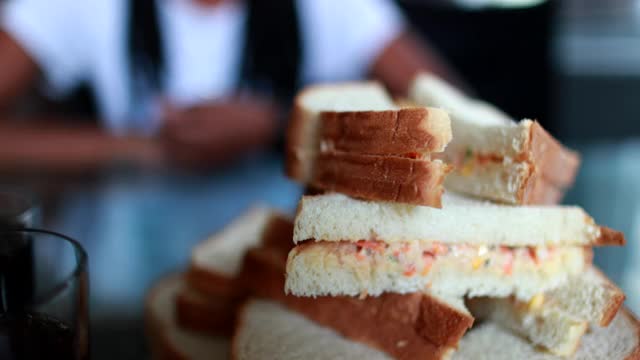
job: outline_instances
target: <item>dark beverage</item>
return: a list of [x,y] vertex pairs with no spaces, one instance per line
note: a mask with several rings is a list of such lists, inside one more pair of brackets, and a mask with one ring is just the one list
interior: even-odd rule
[[5,227],[0,229],[0,360],[59,359],[88,360],[88,277],[86,269],[86,254],[78,243],[65,236],[44,230]]
[[0,359],[6,360],[57,359],[88,359],[86,347],[76,344],[77,337],[72,326],[48,315],[36,313],[6,313],[0,316]]
[[32,301],[34,291],[33,264],[33,248],[31,240],[27,238],[23,238],[21,234],[2,234],[0,231],[0,242],[11,245],[0,249],[0,314],[4,312],[21,311],[24,304]]
[[26,197],[10,193],[0,192],[0,313],[22,309],[23,304],[30,303],[34,294],[33,261],[33,246],[32,241],[26,233],[8,231],[11,229],[28,227],[33,225],[33,215],[34,211],[32,202]]

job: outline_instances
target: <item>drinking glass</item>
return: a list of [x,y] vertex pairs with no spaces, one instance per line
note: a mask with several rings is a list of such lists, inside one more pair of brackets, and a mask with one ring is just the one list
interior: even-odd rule
[[0,359],[89,359],[88,314],[88,273],[86,252],[78,242],[66,236],[51,231],[7,226],[0,228]]

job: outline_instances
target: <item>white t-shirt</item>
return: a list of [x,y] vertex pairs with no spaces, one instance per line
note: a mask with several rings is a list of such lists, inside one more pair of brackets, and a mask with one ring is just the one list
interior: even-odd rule
[[[9,0],[2,12],[2,25],[25,49],[35,60],[44,72],[47,88],[52,95],[61,95],[85,79],[94,89],[98,106],[106,127],[115,133],[137,132],[152,133],[158,126],[159,98],[164,97],[179,105],[188,105],[208,99],[219,99],[231,93],[237,84],[243,47],[246,9],[242,1],[230,1],[214,7],[202,7],[189,0],[159,0],[159,20],[165,48],[167,69],[165,94],[130,94],[127,46],[127,14],[128,0]],[[399,11],[390,0],[297,0],[304,51],[301,72],[303,83],[357,79],[362,77],[378,53],[402,30],[403,20]]]

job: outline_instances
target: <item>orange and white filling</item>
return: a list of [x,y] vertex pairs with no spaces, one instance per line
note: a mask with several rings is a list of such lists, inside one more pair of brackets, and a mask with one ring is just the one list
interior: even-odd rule
[[338,242],[321,241],[305,243],[297,247],[299,254],[308,251],[329,254],[342,267],[354,269],[358,272],[368,272],[372,270],[398,276],[409,277],[419,276],[428,277],[431,273],[452,268],[458,271],[471,273],[476,272],[488,272],[500,276],[510,276],[515,273],[534,272],[552,275],[562,271],[577,272],[581,269],[567,269],[585,262],[585,253],[583,247],[555,247],[551,246],[519,247],[473,245],[461,244],[452,245],[431,241],[396,242],[392,243],[371,240],[355,242],[342,241]]

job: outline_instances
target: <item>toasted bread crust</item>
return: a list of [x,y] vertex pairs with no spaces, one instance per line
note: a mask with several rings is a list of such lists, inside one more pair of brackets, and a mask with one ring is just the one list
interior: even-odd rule
[[181,275],[174,273],[162,278],[155,283],[145,298],[144,313],[144,320],[147,337],[152,354],[152,359],[163,360],[189,360],[173,346],[166,332],[167,324],[164,323],[154,315],[151,305],[164,283],[171,281]]
[[350,154],[342,152],[331,152],[319,154],[316,164],[314,178],[311,184],[316,187],[331,191],[340,192],[355,197],[373,200],[399,202],[441,208],[441,197],[444,190],[443,183],[445,176],[450,171],[447,165],[439,161],[419,160],[406,158]]
[[591,268],[595,272],[603,279],[603,284],[609,291],[613,291],[615,294],[610,300],[606,307],[602,317],[599,322],[600,326],[604,327],[608,326],[615,317],[622,306],[626,297],[623,291],[616,286],[612,281],[597,268],[595,266]]
[[448,353],[451,347],[456,346],[460,338],[473,323],[473,318],[423,294],[385,294],[379,297],[369,297],[365,299],[346,297],[329,297],[307,298],[284,295],[284,271],[286,254],[270,249],[252,249],[246,255],[243,270],[243,279],[253,290],[254,295],[277,301],[322,325],[332,328],[348,338],[369,345],[400,359],[413,359],[417,357],[429,359],[440,359]]
[[175,297],[176,322],[180,327],[198,332],[202,332],[215,335],[230,336],[232,332],[235,318],[234,314],[241,299],[231,298],[205,297],[198,294],[189,293],[189,290],[184,289]]
[[304,127],[311,127],[312,123],[310,119],[312,115],[308,113],[298,106],[294,106],[291,117],[290,123],[286,133],[287,141],[285,148],[285,174],[291,178],[305,183],[309,181],[315,160],[315,156],[318,150],[319,139],[305,139],[305,133],[309,131]]
[[610,228],[605,226],[600,226],[600,236],[594,241],[593,246],[620,246],[625,245],[626,241],[624,233]]
[[351,111],[341,112],[329,111],[320,113],[321,128],[320,133],[320,140],[321,148],[333,149],[350,153],[405,156],[409,155],[443,151],[445,147],[451,140],[451,129],[449,117],[443,110],[430,108],[409,108],[408,109],[381,111]]
[[533,121],[529,127],[529,136],[520,155],[516,160],[529,162],[531,171],[525,176],[522,186],[517,192],[518,204],[556,204],[561,200],[564,194],[564,190],[573,184],[581,160],[577,153],[564,147],[543,128],[537,121]]
[[241,297],[245,294],[244,290],[236,286],[235,278],[218,273],[212,271],[203,267],[198,266],[197,264],[192,262],[189,266],[188,270],[185,274],[186,280],[189,287],[207,296],[214,297]]
[[530,127],[530,137],[525,151],[525,155],[535,166],[547,181],[557,187],[562,188],[566,188],[572,185],[580,164],[580,158],[578,153],[570,150],[562,145],[552,136],[535,120]]
[[616,295],[608,305],[608,307],[599,324],[601,326],[605,327],[609,325],[616,315],[622,306],[626,297],[622,292],[616,294]]
[[[202,294],[210,297],[223,298],[232,298],[237,299],[246,296],[246,290],[236,280],[236,276],[231,276],[228,274],[217,272],[199,265],[197,261],[192,257],[188,270],[185,274],[186,280],[189,287]],[[268,246],[287,251],[294,246],[293,241],[293,220],[287,216],[276,212],[273,212],[261,232],[261,245]]]
[[[315,156],[320,149],[320,139],[318,135],[320,121],[315,121],[318,114],[307,110],[303,105],[303,98],[313,92],[325,88],[334,88],[338,85],[332,84],[318,84],[306,87],[298,93],[294,99],[290,118],[286,133],[285,153],[286,157],[285,166],[285,174],[291,178],[306,183],[310,180],[311,173],[313,166]],[[345,82],[338,86],[348,87],[354,85],[373,85],[378,84],[375,82]]]
[[294,223],[291,218],[280,214],[276,214],[270,218],[262,233],[261,246],[286,251],[288,252],[294,245],[293,240]]
[[[448,115],[439,109],[418,108],[382,111],[330,112],[319,114],[305,109],[301,102],[305,95],[318,87],[314,86],[305,89],[296,96],[287,132],[285,171],[287,176],[304,184],[346,193],[353,196],[374,200],[384,200],[439,207],[443,189],[441,185],[447,169],[444,165],[434,166],[424,166],[411,159],[396,160],[400,157],[418,157],[422,153],[433,151],[442,151],[451,138],[451,129]],[[393,172],[394,177],[386,180],[384,172]],[[386,155],[377,157],[371,155]]]
[[560,203],[564,195],[564,190],[555,186],[549,182],[547,180],[544,176],[532,176],[533,178],[529,178],[526,182],[525,188],[522,194],[518,196],[521,200],[522,204],[552,205]]
[[633,323],[634,330],[636,334],[637,342],[636,346],[632,352],[624,360],[636,360],[640,359],[640,322],[633,312],[626,308],[627,307],[622,307],[621,310],[622,314],[629,319],[629,321]]

